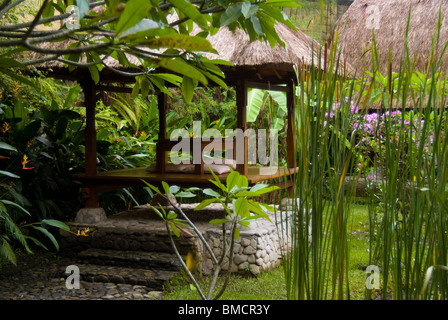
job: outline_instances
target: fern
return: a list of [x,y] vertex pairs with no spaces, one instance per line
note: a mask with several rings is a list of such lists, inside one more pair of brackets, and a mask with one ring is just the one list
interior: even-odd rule
[[16,265],[17,261],[15,254],[12,248],[9,243],[10,239],[5,235],[1,235],[0,238],[0,258],[6,259],[9,262],[15,265]]

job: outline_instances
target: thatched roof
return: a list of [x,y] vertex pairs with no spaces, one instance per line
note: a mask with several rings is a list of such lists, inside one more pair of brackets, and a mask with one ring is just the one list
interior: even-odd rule
[[303,64],[309,66],[318,64],[318,52],[321,45],[300,30],[295,31],[283,24],[279,23],[275,28],[280,37],[285,44],[285,48],[277,44],[272,49],[269,44],[270,43],[257,41],[250,42],[249,37],[243,30],[237,29],[233,32],[226,27],[222,27],[215,35],[207,37],[213,47],[217,50],[218,54],[205,53],[205,57],[226,60],[232,63],[237,69],[245,68],[259,72],[259,76],[263,77],[263,74],[286,71],[293,72],[293,65],[298,66]]
[[[448,0],[355,0],[336,25],[336,29],[339,33],[339,47],[347,61],[354,67],[362,70],[365,62],[368,71],[371,67],[371,53],[368,52],[361,58],[366,49],[370,48],[372,44],[372,29],[367,26],[375,26],[376,21],[379,29],[374,29],[379,57],[379,64],[381,73],[386,75],[388,67],[389,50],[391,50],[394,71],[398,71],[401,62],[404,56],[405,38],[409,9],[412,5],[408,38],[408,45],[411,59],[416,58],[416,70],[422,72],[426,71],[431,51],[431,42],[436,31],[440,7],[442,14],[440,40],[439,48],[443,48],[448,39]],[[442,57],[446,68],[448,61],[448,52]],[[373,20],[375,15],[378,11],[377,20]]]

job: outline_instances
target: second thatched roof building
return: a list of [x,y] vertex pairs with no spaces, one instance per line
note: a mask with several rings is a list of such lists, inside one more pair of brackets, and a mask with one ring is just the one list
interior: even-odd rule
[[[407,42],[411,61],[415,58],[416,70],[426,72],[431,53],[432,42],[437,31],[440,9],[441,15],[441,23],[437,56],[441,55],[444,46],[448,40],[448,1],[444,0],[355,0],[338,22],[336,30],[339,34],[339,47],[347,60],[352,66],[362,70],[364,66],[369,70],[372,65],[372,57],[371,50],[373,39],[372,31],[374,31],[378,58],[379,69],[382,74],[386,73],[388,68],[389,50],[392,56],[393,70],[397,72],[405,56],[405,42],[408,18],[410,12],[408,36]],[[444,70],[448,64],[448,52],[445,52],[441,60]]]

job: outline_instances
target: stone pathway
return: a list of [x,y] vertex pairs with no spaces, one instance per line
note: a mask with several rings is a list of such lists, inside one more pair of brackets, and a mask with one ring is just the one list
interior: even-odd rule
[[[73,232],[61,232],[60,247],[63,258],[55,259],[54,254],[48,259],[48,253],[39,256],[23,255],[18,263],[18,269],[14,270],[0,267],[0,300],[22,299],[29,300],[122,300],[162,299],[161,290],[166,282],[178,276],[181,267],[172,251],[170,241],[167,236],[165,224],[148,207],[112,215],[105,221],[89,225],[70,223]],[[231,267],[232,272],[248,272],[255,274],[275,267],[280,262],[280,247],[285,245],[277,234],[275,224],[263,219],[253,222],[248,228],[241,228],[240,235],[234,246],[234,258]],[[221,232],[220,228],[207,223],[212,218],[223,217],[222,207],[211,205],[199,213],[194,211],[195,204],[183,205],[184,211],[193,218],[214,252],[219,255],[222,249]],[[188,253],[195,255],[196,268],[206,275],[211,273],[213,267],[208,253],[197,259],[204,250],[198,239],[194,236],[182,234],[180,238],[175,239],[179,252],[185,259]],[[65,269],[72,264],[78,267],[80,278],[80,289],[67,289]],[[88,230],[88,236],[76,236],[77,230]],[[267,214],[275,221],[273,213]],[[224,268],[229,268],[228,260]]]
[[[61,273],[67,266],[73,263],[70,259],[63,258],[57,260],[45,262],[37,266],[33,266],[11,271],[5,275],[5,270],[0,270],[0,300],[157,300],[163,299],[161,291],[151,291],[150,287],[136,284],[119,284],[103,282],[88,282],[80,280],[80,289],[67,289],[65,279]],[[25,260],[38,257],[28,256]],[[19,261],[18,265],[23,264],[23,261]]]

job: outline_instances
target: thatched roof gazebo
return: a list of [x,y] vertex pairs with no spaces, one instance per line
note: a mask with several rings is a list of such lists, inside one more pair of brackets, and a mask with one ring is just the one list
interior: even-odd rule
[[[217,55],[209,53],[203,54],[210,59],[222,59],[232,63],[235,67],[223,69],[226,75],[227,82],[233,79],[241,76],[242,69],[247,73],[245,76],[257,81],[270,82],[283,82],[286,78],[290,78],[294,73],[293,66],[298,66],[304,65],[309,66],[313,65],[318,66],[318,52],[321,45],[300,30],[295,31],[283,24],[279,23],[275,28],[280,37],[285,44],[285,49],[277,43],[273,49],[267,42],[253,41],[251,43],[248,35],[240,29],[236,29],[234,33],[226,27],[222,27],[216,34],[207,38],[218,53]],[[238,74],[234,74],[232,70],[238,70]],[[322,57],[321,62],[322,67],[324,63]]]
[[[294,67],[309,66],[313,60],[316,66],[319,44],[300,31],[295,31],[279,23],[275,28],[280,37],[286,44],[286,49],[278,45],[272,48],[266,43],[258,41],[250,42],[248,36],[238,28],[234,34],[224,27],[208,39],[219,54],[204,53],[209,58],[216,58],[230,61],[234,66],[222,66],[226,84],[235,87],[237,96],[236,101],[238,113],[237,129],[246,130],[247,88],[256,88],[286,92],[288,109],[287,150],[288,169],[280,170],[270,176],[260,175],[258,167],[248,167],[247,154],[247,139],[244,140],[244,163],[237,165],[236,170],[247,177],[249,184],[272,179],[279,179],[293,173],[295,169],[295,112],[293,88],[296,77]],[[157,163],[155,172],[148,172],[145,167],[101,172],[97,172],[97,160],[95,117],[95,108],[98,92],[131,92],[131,88],[123,86],[135,82],[134,77],[126,77],[112,71],[112,69],[127,71],[114,59],[109,57],[104,61],[107,65],[99,74],[99,82],[95,84],[92,80],[88,69],[79,67],[71,71],[61,62],[51,61],[40,64],[38,68],[46,71],[48,76],[80,82],[84,93],[86,112],[86,131],[85,146],[86,166],[85,173],[74,176],[86,186],[86,208],[94,208],[98,206],[97,197],[98,192],[132,186],[143,185],[142,179],[154,184],[164,181],[182,186],[197,186],[210,185],[211,174],[205,174],[203,165],[196,166],[193,173],[170,173],[166,171],[167,156],[174,143],[167,138],[165,112],[167,99],[163,93],[157,92],[159,111],[159,134],[157,144]],[[218,176],[224,181],[227,175]]]
[[[448,39],[448,1],[444,0],[355,0],[338,22],[335,29],[339,34],[339,47],[348,63],[357,69],[359,74],[365,66],[368,71],[372,67],[372,56],[369,50],[372,45],[372,28],[374,32],[379,56],[379,70],[382,74],[386,74],[388,69],[389,49],[391,53],[393,71],[398,71],[400,64],[405,55],[405,39],[409,10],[411,8],[408,38],[408,46],[411,60],[416,59],[415,69],[421,72],[426,72],[431,52],[432,41],[436,32],[440,8],[441,12],[441,25],[438,55],[440,55],[443,48]],[[443,57],[442,61],[445,66],[448,62],[448,53],[446,52]]]

